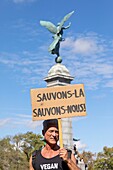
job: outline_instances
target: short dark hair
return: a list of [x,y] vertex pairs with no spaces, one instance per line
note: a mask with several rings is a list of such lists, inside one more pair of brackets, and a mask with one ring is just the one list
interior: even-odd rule
[[45,132],[51,127],[56,127],[58,130],[58,120],[56,119],[47,119],[49,120],[44,120],[43,123],[43,131]]

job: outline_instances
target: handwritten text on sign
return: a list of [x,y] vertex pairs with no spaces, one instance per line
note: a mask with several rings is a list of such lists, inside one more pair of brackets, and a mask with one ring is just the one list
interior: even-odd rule
[[48,119],[61,118],[77,116],[85,116],[86,114],[86,107],[85,100],[84,85],[82,84],[78,84],[74,85],[61,86],[45,88],[35,89],[31,89],[31,93],[32,111],[32,116],[33,120],[43,120]]

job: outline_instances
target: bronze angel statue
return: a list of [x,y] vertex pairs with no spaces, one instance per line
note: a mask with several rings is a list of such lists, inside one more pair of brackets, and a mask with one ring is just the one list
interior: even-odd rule
[[[62,37],[63,35],[63,31],[64,29],[68,29],[70,27],[71,23],[69,23],[69,25],[65,27],[64,28],[64,24],[70,17],[74,12],[73,10],[72,12],[68,13],[61,21],[61,22],[56,25],[58,26],[56,26],[52,23],[48,21],[42,21],[41,19],[40,23],[42,27],[43,26],[47,28],[53,35],[52,38],[53,36],[53,41],[50,45],[48,49],[48,51],[52,54],[56,54],[57,56],[55,60],[56,60],[57,63],[58,61],[58,59],[60,56],[59,52],[60,44],[61,41],[64,41],[64,38]],[[62,61],[61,57],[59,61],[62,62]]]

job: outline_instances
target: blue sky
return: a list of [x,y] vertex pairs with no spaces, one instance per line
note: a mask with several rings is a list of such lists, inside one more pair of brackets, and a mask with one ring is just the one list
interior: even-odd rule
[[71,21],[71,27],[64,32],[65,41],[61,43],[60,53],[63,59],[63,63],[68,69],[71,75],[75,77],[72,84],[79,84],[83,83],[85,87],[86,98],[87,116],[85,117],[77,117],[73,118],[73,136],[76,138],[80,138],[80,142],[76,145],[81,152],[84,148],[87,151],[97,152],[101,151],[104,146],[112,147],[113,145],[113,87],[113,9],[112,11],[113,4],[113,0],[69,0],[22,0],[1,0],[0,3],[0,138],[4,137],[8,135],[12,135],[20,133],[25,133],[28,131],[32,131],[36,133],[41,133],[41,121],[32,122],[32,118],[31,116],[32,112],[31,108],[30,89],[35,88],[43,88],[47,86],[43,79],[46,77],[49,70],[55,63],[54,61],[55,57],[48,52],[48,47],[52,41],[51,34],[43,27],[39,23],[40,20],[50,21],[56,24],[68,13],[74,10],[75,12],[66,23],[66,25]]

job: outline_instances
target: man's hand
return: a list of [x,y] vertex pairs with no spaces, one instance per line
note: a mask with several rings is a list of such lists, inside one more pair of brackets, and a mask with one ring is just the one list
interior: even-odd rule
[[59,156],[65,161],[69,160],[68,159],[68,153],[66,149],[64,148],[60,148],[59,151]]
[[73,154],[71,154],[71,158],[68,158],[68,151],[64,148],[60,148],[59,151],[59,155],[67,164],[70,170],[80,170],[78,166],[76,164],[76,160]]

